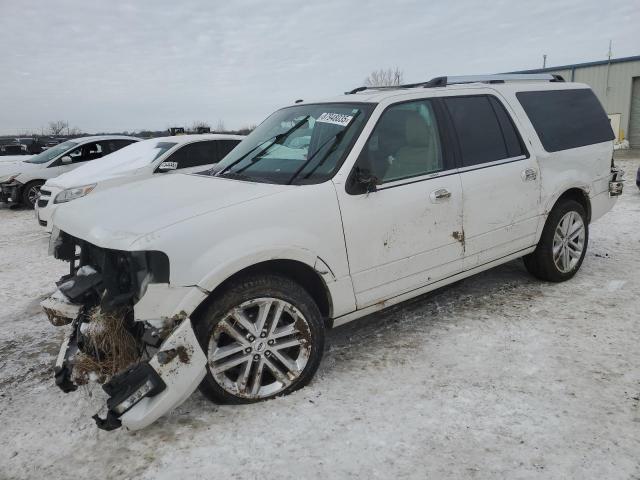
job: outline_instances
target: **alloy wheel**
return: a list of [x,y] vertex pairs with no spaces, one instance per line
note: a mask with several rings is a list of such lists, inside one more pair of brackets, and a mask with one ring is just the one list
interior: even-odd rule
[[216,324],[208,345],[208,360],[211,374],[220,387],[230,394],[240,397],[258,400],[276,395],[292,384],[303,372],[311,354],[311,330],[307,321],[298,309],[284,300],[267,297],[247,301],[232,309]]
[[27,193],[27,197],[31,205],[35,205],[39,196],[40,192],[40,188],[38,186],[34,185],[29,188],[29,189]]
[[555,265],[561,273],[568,273],[577,265],[581,258],[583,253],[585,243],[586,231],[583,219],[576,211],[570,211],[562,217],[556,228],[553,240],[553,258]]

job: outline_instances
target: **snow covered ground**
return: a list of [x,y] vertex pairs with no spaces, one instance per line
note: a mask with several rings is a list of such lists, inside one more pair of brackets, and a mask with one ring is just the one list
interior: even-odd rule
[[620,151],[618,163],[628,172],[625,192],[613,212],[592,225],[588,254],[578,275],[567,283],[555,285],[535,281],[518,260],[425,297],[330,332],[324,360],[312,385],[290,396],[251,406],[215,406],[196,393],[174,412],[142,432],[99,431],[90,418],[101,402],[87,393],[63,394],[53,383],[51,368],[63,333],[48,324],[38,305],[67,266],[47,256],[47,236],[37,225],[32,211],[0,210],[0,478],[382,478],[469,478],[640,479],[640,194],[632,181],[640,161],[639,151]]

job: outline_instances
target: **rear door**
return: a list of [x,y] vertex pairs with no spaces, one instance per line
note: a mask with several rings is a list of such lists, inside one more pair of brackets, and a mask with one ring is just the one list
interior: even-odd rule
[[443,98],[443,103],[455,133],[463,193],[464,265],[465,270],[496,260],[534,245],[540,210],[540,176],[536,158],[528,152],[512,118],[504,103],[497,96],[485,94]]
[[363,308],[378,302],[419,288],[459,272],[462,267],[462,245],[454,237],[462,231],[462,193],[460,180],[439,119],[441,114],[436,103],[428,98],[414,101],[392,104],[382,114],[362,150],[351,174],[351,179],[358,172],[368,172],[380,181],[376,190],[368,193],[354,188],[352,182],[348,180],[346,189],[336,185],[342,217],[350,271],[358,308]]

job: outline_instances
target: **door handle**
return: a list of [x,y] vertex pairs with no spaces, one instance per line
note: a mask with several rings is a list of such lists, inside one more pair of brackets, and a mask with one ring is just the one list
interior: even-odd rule
[[525,181],[532,181],[536,179],[537,177],[537,172],[535,169],[531,168],[525,168],[527,169],[523,170],[521,175],[524,182]]
[[439,189],[435,191],[433,191],[430,195],[430,199],[433,203],[437,203],[448,199],[451,197],[451,193],[449,190],[445,189]]

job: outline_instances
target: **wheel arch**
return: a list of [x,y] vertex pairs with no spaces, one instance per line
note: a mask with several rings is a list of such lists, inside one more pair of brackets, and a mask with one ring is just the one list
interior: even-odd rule
[[46,183],[46,179],[41,179],[35,178],[29,180],[25,182],[19,187],[18,194],[19,197],[21,202],[24,202],[24,195],[28,188],[34,184],[38,184],[42,186]]
[[330,291],[322,275],[312,266],[302,261],[283,258],[265,260],[246,266],[227,276],[212,289],[206,299],[197,306],[191,316],[197,318],[205,310],[208,305],[224,292],[228,285],[242,277],[257,274],[278,274],[291,279],[303,287],[314,300],[326,322],[332,317],[333,307]]
[[562,194],[558,196],[549,212],[562,200],[570,199],[575,201],[582,205],[585,210],[587,214],[587,225],[591,220],[591,202],[588,193],[585,189],[578,187],[567,188]]

